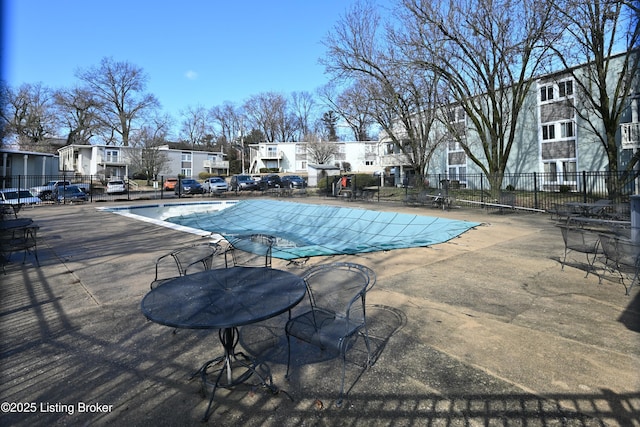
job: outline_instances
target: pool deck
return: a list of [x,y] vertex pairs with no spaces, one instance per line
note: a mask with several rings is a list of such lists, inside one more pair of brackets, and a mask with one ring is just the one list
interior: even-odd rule
[[[376,271],[379,280],[367,298],[371,331],[380,354],[375,365],[363,373],[354,365],[347,367],[347,388],[352,388],[342,407],[335,406],[341,370],[340,360],[321,358],[310,348],[297,344],[291,381],[285,381],[286,345],[282,328],[286,315],[242,329],[241,346],[249,353],[259,353],[272,370],[274,383],[284,391],[275,395],[265,388],[248,385],[217,391],[209,426],[464,426],[511,425],[640,426],[640,287],[627,296],[621,284],[589,274],[576,266],[584,262],[581,254],[571,255],[563,272],[559,263],[564,249],[561,234],[547,215],[526,213],[499,214],[479,209],[438,210],[387,204],[359,204],[329,199],[308,198],[295,201],[414,213],[480,222],[479,226],[446,243],[428,247],[346,256],[313,258],[305,265],[343,260],[365,264]],[[202,363],[221,352],[215,331],[173,330],[146,320],[140,311],[140,301],[149,289],[155,259],[169,250],[204,238],[96,209],[104,204],[41,206],[19,212],[40,224],[38,251],[41,267],[35,268],[29,256],[24,266],[20,255],[14,255],[0,286],[1,373],[0,401],[16,403],[0,413],[0,426],[152,425],[157,426],[199,425],[208,401],[201,396],[199,382],[188,378]],[[305,270],[274,259],[274,265],[300,274]]]

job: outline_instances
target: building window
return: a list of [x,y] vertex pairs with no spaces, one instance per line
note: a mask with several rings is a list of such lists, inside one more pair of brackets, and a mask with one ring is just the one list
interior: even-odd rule
[[180,172],[182,176],[187,177],[192,177],[192,169],[190,168],[181,168],[181,172]]
[[119,156],[119,152],[118,150],[106,149],[105,152],[106,162],[118,163]]
[[552,125],[543,125],[542,128],[542,139],[545,140],[550,140],[555,139],[555,125],[551,124]]
[[191,162],[192,157],[192,153],[190,152],[182,152],[181,154],[181,158],[182,162]]
[[566,80],[568,81],[563,81],[558,83],[559,94],[560,98],[568,97],[573,95],[573,82],[570,80]]
[[574,122],[562,122],[564,123],[560,123],[561,133],[561,138],[570,138],[575,136],[574,126]]
[[549,101],[554,99],[554,90],[553,86],[549,85],[551,86],[544,86],[540,88],[540,101],[542,102]]

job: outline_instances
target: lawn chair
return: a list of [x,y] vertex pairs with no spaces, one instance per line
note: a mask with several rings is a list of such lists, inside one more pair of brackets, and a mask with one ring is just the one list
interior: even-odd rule
[[225,251],[225,260],[228,266],[239,266],[272,267],[272,248],[276,241],[276,237],[265,234],[252,234],[248,235],[234,236],[227,239],[229,243],[229,249]]
[[288,379],[291,362],[291,336],[322,349],[341,356],[342,360],[342,378],[340,392],[336,404],[341,405],[343,400],[346,366],[346,353],[354,347],[358,337],[363,337],[366,350],[366,360],[362,366],[366,369],[374,363],[372,356],[366,320],[365,305],[366,292],[375,284],[376,278],[375,273],[370,269],[361,265],[350,263],[333,263],[314,267],[307,271],[304,277],[310,304],[309,310],[287,321],[285,329],[288,347],[288,354],[286,378]]
[[565,248],[564,249],[564,256],[561,269],[563,270],[566,263],[567,254],[571,251],[585,253],[588,265],[585,277],[587,277],[593,268],[594,262],[598,255],[603,253],[599,241],[599,235],[595,232],[582,228],[562,224],[557,225],[561,230]]
[[[626,295],[629,295],[633,285],[637,283],[640,265],[640,246],[629,239],[609,234],[600,234],[600,240],[605,258],[605,265],[610,269],[618,273],[621,281],[626,290]],[[625,279],[630,282],[628,287],[625,283]]]
[[153,289],[167,281],[177,277],[186,275],[189,271],[193,272],[207,270],[211,268],[213,262],[214,256],[221,253],[221,247],[217,244],[211,244],[198,244],[172,251],[156,259],[155,266],[155,276],[150,286]]

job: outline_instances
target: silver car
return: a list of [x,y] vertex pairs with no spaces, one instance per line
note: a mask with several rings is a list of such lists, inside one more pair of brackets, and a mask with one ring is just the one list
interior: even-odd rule
[[223,178],[219,177],[211,177],[206,179],[202,185],[205,191],[209,193],[223,193],[228,191],[228,184]]
[[28,205],[39,204],[43,201],[39,197],[35,197],[29,190],[26,189],[10,188],[0,190],[0,204],[13,205]]

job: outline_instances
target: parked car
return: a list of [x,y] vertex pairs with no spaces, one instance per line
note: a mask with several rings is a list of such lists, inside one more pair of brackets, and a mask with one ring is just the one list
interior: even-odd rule
[[262,178],[262,175],[258,174],[253,174],[255,175],[251,175],[251,177],[258,185]]
[[281,178],[282,186],[285,188],[304,188],[306,185],[305,181],[299,176],[297,175],[287,175],[282,177]]
[[79,187],[74,185],[63,187],[59,187],[56,192],[56,201],[59,203],[85,202],[89,200],[88,195]]
[[26,189],[10,188],[0,190],[0,204],[15,205],[28,205],[39,204],[43,201],[39,197],[35,197],[29,190]]
[[257,185],[251,176],[247,175],[235,175],[231,177],[230,186],[230,191],[245,191],[254,190],[258,189]]
[[220,177],[211,177],[206,179],[202,185],[205,192],[212,193],[223,193],[228,191],[228,186],[227,181]]
[[176,178],[167,178],[164,180],[163,189],[166,191],[170,191],[175,190],[176,184],[178,183],[178,179]]
[[106,193],[109,194],[123,194],[127,192],[127,187],[126,183],[122,180],[112,180],[107,183],[106,188]]
[[31,187],[29,191],[35,196],[38,197],[42,200],[55,200],[55,195],[57,192],[58,188],[62,188],[70,185],[76,186],[86,193],[90,193],[90,185],[82,183],[71,183],[70,181],[62,180],[54,180],[46,183],[42,186]]
[[265,190],[269,188],[281,188],[282,186],[282,182],[280,176],[276,174],[271,174],[263,176],[259,184],[259,188],[262,190]]
[[204,190],[200,183],[194,179],[187,178],[179,181],[179,183],[175,187],[173,192],[177,195],[182,195],[203,194]]

